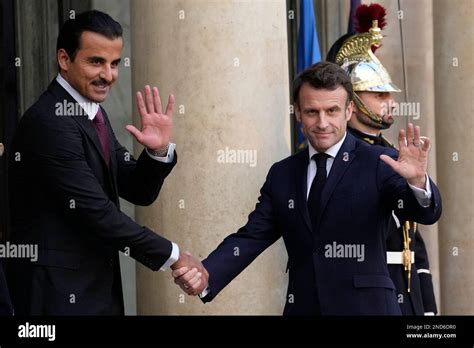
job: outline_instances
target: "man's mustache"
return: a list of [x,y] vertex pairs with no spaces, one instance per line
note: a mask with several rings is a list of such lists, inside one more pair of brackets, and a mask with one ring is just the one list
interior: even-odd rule
[[104,85],[107,86],[111,84],[107,81],[103,79],[99,79],[101,80],[96,80],[92,82],[92,84],[98,86],[102,86]]

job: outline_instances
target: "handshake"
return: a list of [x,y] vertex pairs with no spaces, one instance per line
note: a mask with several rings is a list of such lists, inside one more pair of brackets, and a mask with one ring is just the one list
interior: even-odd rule
[[183,291],[190,295],[194,296],[200,294],[208,285],[209,274],[200,261],[195,258],[188,252],[180,253],[179,259],[171,267],[173,276],[176,284],[180,286]]

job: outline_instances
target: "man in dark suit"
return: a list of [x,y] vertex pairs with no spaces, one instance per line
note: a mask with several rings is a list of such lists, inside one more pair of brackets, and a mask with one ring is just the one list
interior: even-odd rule
[[[261,253],[282,236],[288,253],[289,284],[284,315],[400,315],[400,310],[385,260],[385,240],[394,207],[406,207],[399,212],[403,218],[413,219],[429,225],[437,221],[441,213],[441,198],[435,185],[426,174],[429,139],[420,148],[419,127],[410,126],[399,134],[400,154],[397,161],[394,150],[370,146],[346,132],[347,121],[351,118],[353,92],[350,78],[337,64],[322,61],[305,70],[295,81],[293,87],[296,115],[309,142],[308,148],[273,165],[261,190],[260,198],[246,225],[225,239],[203,262],[209,274],[208,285],[193,286],[193,278],[180,268],[172,271],[176,282],[189,294],[201,294],[205,302],[211,300]],[[234,252],[236,247],[240,251],[237,257]]]
[[123,302],[118,249],[134,258],[152,270],[166,270],[172,265],[180,265],[191,257],[187,254],[180,254],[178,246],[145,227],[139,225],[119,210],[119,196],[136,205],[151,205],[156,199],[165,179],[176,163],[175,145],[170,143],[174,97],[170,95],[166,111],[162,112],[158,88],[145,87],[145,102],[141,93],[137,93],[137,102],[141,118],[141,131],[130,125],[127,130],[145,147],[137,160],[117,141],[106,113],[99,103],[103,102],[117,78],[123,43],[121,26],[108,15],[98,11],[89,11],[65,22],[60,32],[57,43],[58,75],[39,99],[23,116],[15,135],[11,157],[10,194],[12,217],[12,242],[38,245],[38,258],[36,262],[28,260],[15,260],[12,264],[9,284],[16,315],[123,315]]
[[[349,74],[353,83],[354,94],[357,96],[353,110],[353,115],[348,124],[348,131],[357,138],[371,145],[376,145],[397,149],[382,135],[382,130],[387,129],[394,123],[394,116],[411,116],[397,114],[398,107],[393,98],[392,93],[401,91],[391,80],[390,76],[380,61],[373,59],[368,53],[363,60],[359,51],[349,48],[356,46],[358,41],[376,31],[372,24],[375,18],[356,18],[360,28],[372,27],[371,31],[346,34],[335,42],[329,51],[326,60],[336,63],[344,68]],[[436,302],[426,247],[416,222],[399,220],[394,210],[393,219],[387,241],[387,260],[389,273],[396,287],[397,297],[403,315],[435,315],[437,311]],[[360,5],[361,9],[368,5]],[[375,52],[376,47],[370,47]],[[363,20],[368,22],[363,25]]]

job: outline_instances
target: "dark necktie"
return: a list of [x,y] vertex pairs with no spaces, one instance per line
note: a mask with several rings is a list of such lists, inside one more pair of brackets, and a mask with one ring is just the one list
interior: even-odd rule
[[313,232],[316,225],[316,220],[319,212],[321,200],[322,192],[327,179],[327,173],[326,166],[327,160],[330,156],[324,153],[320,153],[313,155],[312,160],[316,160],[317,170],[316,175],[312,183],[310,191],[308,198],[308,209],[312,224],[313,228]]
[[101,111],[101,110],[100,106],[95,117],[93,120],[93,123],[100,141],[102,149],[103,154],[107,164],[108,166],[110,163],[110,156],[109,141],[107,128],[106,126],[104,117]]

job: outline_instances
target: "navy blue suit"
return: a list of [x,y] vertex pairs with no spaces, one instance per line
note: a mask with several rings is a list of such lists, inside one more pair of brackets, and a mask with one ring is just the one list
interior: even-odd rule
[[[209,293],[203,300],[210,301],[261,253],[282,236],[288,253],[289,283],[284,315],[400,315],[400,307],[397,301],[394,285],[388,273],[386,262],[386,239],[392,216],[391,211],[402,202],[405,209],[401,209],[399,214],[402,219],[413,220],[425,224],[433,224],[439,219],[441,212],[441,197],[435,185],[431,180],[432,197],[430,206],[424,209],[417,201],[405,180],[378,158],[382,153],[397,158],[394,150],[377,146],[370,146],[348,134],[334,161],[322,194],[321,207],[316,226],[312,227],[307,205],[307,168],[309,159],[308,148],[275,164],[270,169],[255,209],[249,216],[248,223],[237,232],[227,237],[203,262],[209,273]],[[336,245],[364,245],[364,260],[360,263],[356,257],[328,257],[326,247]],[[239,250],[239,256],[234,255],[236,246]]]

